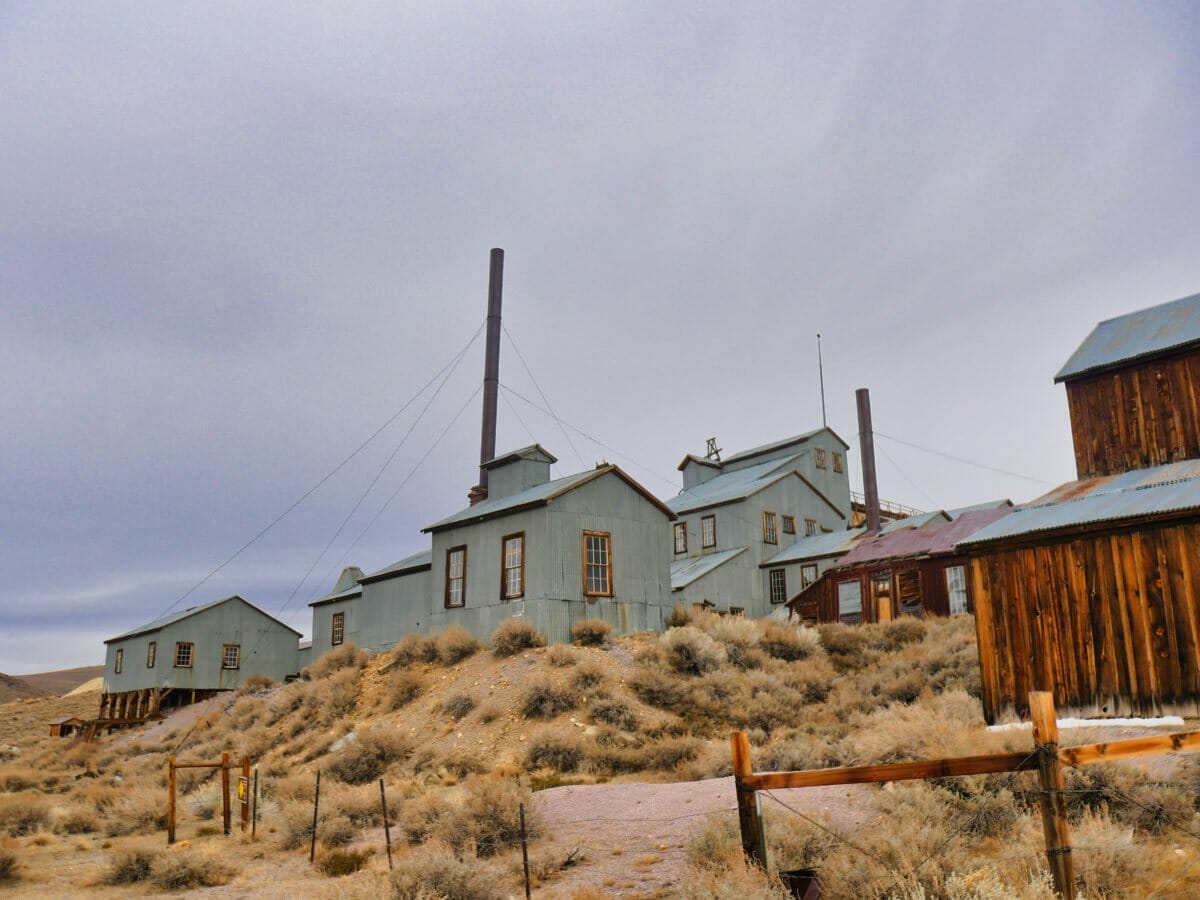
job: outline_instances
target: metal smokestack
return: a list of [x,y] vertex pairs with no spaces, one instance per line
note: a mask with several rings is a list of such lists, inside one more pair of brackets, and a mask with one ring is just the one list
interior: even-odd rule
[[492,248],[490,258],[490,267],[486,335],[479,480],[478,485],[468,493],[472,505],[486,498],[488,491],[488,472],[483,464],[495,457],[500,351],[502,294],[504,249]]
[[867,388],[856,389],[856,399],[866,511],[866,526],[867,534],[875,534],[881,530],[881,518],[876,476],[876,466],[873,442],[873,432],[869,393]]

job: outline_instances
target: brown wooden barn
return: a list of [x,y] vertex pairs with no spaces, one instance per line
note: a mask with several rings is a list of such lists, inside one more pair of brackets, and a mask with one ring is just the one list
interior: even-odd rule
[[982,673],[985,716],[990,723],[1010,711],[1025,716],[1028,691],[1052,691],[1059,711],[1085,715],[1200,715],[1200,461],[1200,383],[1200,294],[1099,324],[1055,379],[1067,383],[1079,481],[1067,483],[958,544],[969,560]]
[[867,623],[889,621],[900,615],[943,616],[970,611],[971,603],[966,574],[966,559],[954,548],[958,541],[1012,512],[1012,501],[1004,500],[959,510],[926,513],[898,523],[874,536],[864,536],[835,566],[789,602],[791,613],[804,621],[821,622]]

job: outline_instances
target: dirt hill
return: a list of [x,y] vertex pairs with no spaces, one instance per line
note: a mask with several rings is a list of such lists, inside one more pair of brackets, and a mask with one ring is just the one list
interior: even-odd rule
[[24,679],[0,673],[0,703],[5,703],[13,700],[31,697],[43,696],[50,692],[34,686]]
[[19,676],[21,680],[38,690],[43,695],[64,695],[90,680],[104,675],[104,665],[95,665]]

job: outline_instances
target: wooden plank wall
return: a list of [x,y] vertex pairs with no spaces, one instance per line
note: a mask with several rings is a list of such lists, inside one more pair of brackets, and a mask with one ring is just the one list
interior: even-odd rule
[[1066,388],[1079,479],[1123,472],[1185,459],[1200,458],[1200,348],[1188,352],[1069,382]]
[[[877,618],[871,596],[871,577],[878,572],[891,570],[893,597],[899,597],[899,577],[901,573],[919,572],[922,612],[923,616],[948,616],[950,612],[945,570],[952,565],[968,565],[967,558],[958,556],[906,561],[881,565],[867,565],[850,570],[826,573],[807,589],[795,598],[794,611],[803,618],[816,620],[822,623],[838,622],[837,583],[855,578],[860,581],[863,599],[864,621],[874,622]],[[968,576],[968,608],[972,609],[971,586]]]
[[969,576],[974,599],[986,718],[991,723],[1009,709],[1025,717],[1028,692],[1038,690],[1051,691],[1059,708],[1082,715],[1200,715],[1200,562],[1194,551],[1200,544],[1200,523],[1138,527],[1047,542],[1033,546],[999,548],[972,556]]

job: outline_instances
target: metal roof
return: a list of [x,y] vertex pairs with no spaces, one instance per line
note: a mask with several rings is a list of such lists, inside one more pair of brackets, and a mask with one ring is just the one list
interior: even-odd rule
[[954,552],[956,544],[987,526],[1012,514],[1012,508],[1006,505],[964,512],[952,521],[945,519],[921,526],[897,528],[862,540],[837,563],[840,569],[888,560],[949,554]]
[[489,469],[520,459],[530,459],[553,464],[559,460],[555,456],[539,444],[535,443],[497,456],[483,463],[483,467]]
[[139,627],[105,640],[105,644],[160,630],[169,625],[232,601],[238,601],[245,604],[258,613],[301,637],[301,632],[276,619],[238,595],[234,595],[205,604],[162,616]]
[[1200,293],[1100,322],[1078,348],[1054,378],[1057,383],[1147,355],[1156,354],[1200,341]]
[[367,582],[382,580],[386,578],[421,570],[432,565],[432,550],[428,549],[409,556],[378,571],[365,576],[360,581]]
[[356,597],[360,597],[362,593],[362,586],[357,584],[351,588],[338,592],[334,592],[309,603],[310,607],[322,606],[331,603]]
[[679,494],[667,501],[667,505],[676,513],[684,513],[692,510],[740,500],[755,493],[795,470],[794,464],[800,458],[800,454],[779,458],[722,474]]
[[671,587],[673,591],[682,589],[747,550],[747,546],[707,554],[699,557],[672,561],[671,566]]
[[523,509],[546,505],[556,498],[608,473],[615,475],[672,519],[677,518],[670,508],[617,466],[610,464],[599,466],[594,469],[554,480],[505,497],[487,499],[423,528],[423,533],[441,530],[457,525],[473,523],[519,511]]
[[842,555],[849,551],[865,532],[865,528],[854,528],[798,538],[793,544],[773,556],[765,562],[760,563],[760,567],[765,567]]
[[961,541],[960,547],[972,546],[1038,532],[1049,531],[1097,523],[1115,522],[1200,508],[1200,460],[1190,460],[1161,466],[1063,484],[1042,497],[1016,508],[1012,514]]
[[849,445],[831,429],[824,427],[802,434],[786,438],[736,453],[720,461],[724,464],[730,463],[783,448],[793,444],[805,443],[815,436],[823,432],[829,432],[845,449],[849,449]]

